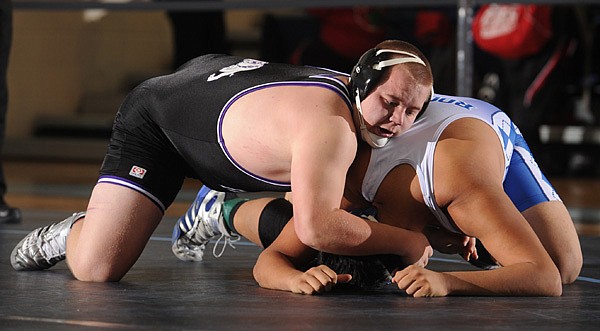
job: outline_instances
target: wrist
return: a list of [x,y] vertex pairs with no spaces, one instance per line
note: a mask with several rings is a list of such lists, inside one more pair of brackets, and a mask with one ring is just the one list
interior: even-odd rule
[[422,252],[426,247],[430,245],[428,239],[423,233],[415,231],[410,230],[406,230],[405,239],[400,241],[400,247],[401,251],[399,255],[404,256],[410,257],[416,252]]

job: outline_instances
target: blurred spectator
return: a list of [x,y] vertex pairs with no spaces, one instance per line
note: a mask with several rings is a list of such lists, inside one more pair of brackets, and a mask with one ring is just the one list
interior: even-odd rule
[[[8,0],[2,0],[0,3],[0,153],[4,142],[6,122],[6,116],[8,105],[8,94],[7,77],[8,63],[12,40],[12,1]],[[0,159],[0,223],[17,223],[21,221],[21,213],[19,209],[8,206],[4,199],[7,189],[3,168],[3,163]]]
[[[277,44],[283,40],[279,35],[283,32],[277,26],[286,24],[273,17],[268,17],[265,22],[263,56],[266,60],[287,62],[295,64],[302,64],[327,68],[349,73],[362,54],[386,38],[386,30],[382,23],[382,8],[357,7],[353,8],[308,9],[310,16],[304,20],[302,28],[297,24],[293,24],[296,31],[300,30],[304,33],[295,35],[293,47],[288,47],[289,53],[283,57],[277,54],[278,48]],[[285,54],[285,49],[280,51]]]
[[[506,39],[496,38],[497,44],[482,44],[480,34],[488,34],[494,36],[493,32],[477,31],[478,27],[474,26],[474,38],[477,49],[475,59],[475,72],[480,79],[475,96],[492,103],[505,110],[520,128],[543,171],[550,175],[561,174],[566,171],[565,166],[568,162],[568,154],[548,150],[540,141],[539,129],[542,124],[557,124],[564,125],[575,124],[574,107],[575,94],[581,75],[581,58],[583,51],[580,46],[578,30],[571,28],[577,25],[572,7],[566,6],[526,5],[545,9],[538,14],[526,16],[519,20],[514,14],[501,14],[497,23],[502,33],[507,33]],[[479,19],[476,15],[474,25]],[[509,29],[514,25],[514,30]]]
[[452,95],[456,93],[456,34],[455,9],[450,10],[443,8],[438,9],[424,10],[420,10],[415,13],[415,29],[414,36],[417,41],[417,45],[423,50],[430,62],[434,76],[435,91],[439,93]]
[[[168,11],[167,14],[172,24],[174,43],[174,49],[173,70],[191,59],[201,55],[213,53],[229,53],[230,51],[226,36],[226,31],[225,20],[223,11]],[[177,0],[180,1],[203,1],[201,0]],[[161,1],[171,1],[169,0],[158,0]]]

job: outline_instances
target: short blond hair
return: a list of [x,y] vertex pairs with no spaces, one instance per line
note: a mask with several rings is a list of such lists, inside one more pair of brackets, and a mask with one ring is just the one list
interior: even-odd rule
[[[433,76],[430,64],[428,60],[422,52],[415,46],[407,42],[399,40],[387,40],[378,44],[375,48],[378,50],[387,49],[408,52],[420,58],[425,64],[425,66],[417,63],[404,63],[403,65],[407,66],[411,74],[419,84],[426,86],[429,85],[433,85]],[[403,56],[404,55],[393,53],[384,53],[379,56],[384,60],[386,60]],[[391,70],[385,70],[380,80],[377,85],[384,83],[389,78]]]

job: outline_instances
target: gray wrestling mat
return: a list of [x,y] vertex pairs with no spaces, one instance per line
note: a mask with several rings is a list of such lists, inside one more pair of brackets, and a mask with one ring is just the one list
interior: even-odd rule
[[[24,210],[24,221],[20,225],[0,225],[0,330],[273,330],[507,330],[592,330],[600,326],[600,237],[582,237],[585,264],[580,278],[572,285],[566,286],[562,298],[455,297],[417,299],[409,297],[392,285],[382,290],[366,291],[337,290],[323,295],[307,296],[262,289],[253,280],[252,267],[260,249],[249,242],[239,242],[234,250],[229,247],[220,259],[212,257],[212,244],[208,247],[203,263],[186,263],[175,258],[170,251],[170,234],[175,218],[165,218],[148,244],[142,256],[120,283],[87,283],[74,280],[63,261],[47,271],[15,272],[10,265],[9,254],[15,244],[29,231],[70,215],[65,213]],[[470,265],[453,256],[435,255],[429,267],[438,270],[470,269]]]

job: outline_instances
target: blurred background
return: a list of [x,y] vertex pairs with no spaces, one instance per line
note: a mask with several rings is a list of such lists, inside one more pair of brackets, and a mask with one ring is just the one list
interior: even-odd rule
[[[218,1],[205,1],[206,8],[196,10],[189,4],[203,1],[34,1],[12,0],[12,44],[8,66],[8,107],[3,156],[8,185],[7,202],[17,207],[43,204],[51,208],[83,208],[104,154],[114,116],[123,97],[144,79],[169,72],[192,57],[210,53],[227,53],[273,61],[322,66],[348,73],[361,54],[381,41],[390,38],[406,40],[421,48],[431,61],[437,93],[457,94],[457,49],[462,34],[467,36],[470,65],[468,90],[462,93],[489,101],[507,112],[520,127],[542,169],[567,199],[575,218],[600,222],[600,127],[600,59],[598,37],[600,29],[600,1],[525,1],[531,8],[490,8],[488,1],[422,1],[423,7],[416,1],[357,1],[355,6],[347,6],[338,1],[321,8],[309,8],[291,0],[289,8],[262,6],[220,6]],[[513,21],[516,31],[506,39],[484,40],[493,28],[509,26]],[[193,198],[197,183],[188,183],[178,201],[184,205]],[[466,3],[472,15],[467,27],[461,25],[459,6]],[[175,204],[173,213],[180,213]]]

